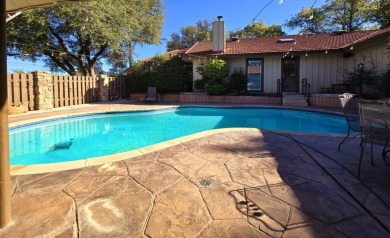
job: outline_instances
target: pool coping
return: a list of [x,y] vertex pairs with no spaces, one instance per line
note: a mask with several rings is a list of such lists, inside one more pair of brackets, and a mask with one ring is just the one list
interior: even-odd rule
[[[147,154],[193,140],[209,136],[220,133],[231,132],[257,132],[261,130],[257,128],[222,128],[220,129],[214,129],[200,132],[166,141],[152,145],[116,154],[102,156],[79,160],[63,162],[43,164],[25,165],[10,165],[10,174],[13,176],[18,175],[37,174],[42,173],[63,171],[107,164]],[[186,104],[184,105],[174,105],[162,108],[157,108],[137,110],[113,110],[109,111],[105,110],[100,111],[77,113],[69,113],[57,115],[18,121],[9,124],[10,128],[22,126],[28,124],[33,124],[40,121],[51,120],[70,117],[96,114],[111,113],[164,110],[177,108],[181,106],[184,107],[224,107],[231,108],[235,107],[270,108],[287,109],[307,111],[319,112],[337,115],[342,115],[341,113],[319,108],[288,107],[275,105],[226,105]],[[317,136],[330,136],[335,137],[346,136],[342,134],[320,133],[310,133],[310,135]],[[298,132],[272,131],[276,133],[295,134],[306,134],[308,133]]]
[[[151,111],[162,110],[173,109],[181,107],[213,107],[236,108],[266,108],[285,109],[324,113],[337,115],[344,116],[341,111],[334,111],[334,107],[329,109],[316,107],[299,107],[276,105],[264,105],[242,104],[235,105],[217,104],[181,104],[167,105],[161,104],[163,105],[155,105],[160,108],[147,108],[140,110],[141,109],[113,110],[99,110],[92,112],[79,112],[59,114],[59,115],[42,116],[38,118],[26,119],[20,121],[14,122],[10,122],[9,125],[10,129],[12,127],[25,125],[40,121],[57,119],[69,117],[80,116],[85,116],[93,114],[115,113],[126,112]],[[49,109],[52,110],[58,110],[59,112],[71,109],[71,106],[65,109],[63,108]],[[27,113],[40,114],[44,114],[45,112],[36,111],[32,111]],[[19,115],[10,115],[10,117],[16,117]]]

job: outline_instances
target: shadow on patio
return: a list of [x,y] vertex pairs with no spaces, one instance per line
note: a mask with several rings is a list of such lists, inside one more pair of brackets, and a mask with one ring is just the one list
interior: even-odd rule
[[[390,226],[389,218],[390,186],[388,182],[390,178],[389,168],[380,160],[374,168],[366,159],[364,166],[361,182],[355,177],[359,153],[358,139],[353,141],[341,152],[337,151],[339,138],[324,136],[292,135],[262,131],[263,139],[254,138],[252,142],[246,141],[247,147],[243,152],[241,145],[230,145],[229,149],[244,154],[249,158],[261,164],[262,168],[257,170],[257,175],[249,168],[247,177],[257,177],[257,180],[250,181],[239,177],[235,178],[235,171],[230,171],[233,181],[243,184],[244,188],[228,192],[236,200],[236,209],[246,215],[249,223],[273,237],[336,237],[382,237],[388,234]],[[379,148],[376,153],[380,156]]]

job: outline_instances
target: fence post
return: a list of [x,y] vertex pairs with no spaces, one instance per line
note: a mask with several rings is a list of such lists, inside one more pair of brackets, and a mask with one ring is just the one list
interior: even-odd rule
[[109,101],[109,78],[105,75],[100,75],[99,80],[98,78],[98,83],[99,101],[101,102],[105,102]]
[[53,104],[53,79],[51,74],[46,72],[36,71],[37,72],[33,72],[33,83],[34,103],[34,107],[36,110],[47,109],[51,109],[54,107]]

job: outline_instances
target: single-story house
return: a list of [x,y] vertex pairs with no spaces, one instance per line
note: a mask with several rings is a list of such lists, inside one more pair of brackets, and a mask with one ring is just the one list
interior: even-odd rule
[[358,31],[352,32],[339,31],[331,33],[271,36],[241,39],[234,38],[226,40],[224,22],[219,19],[213,25],[213,41],[206,41],[198,42],[187,50],[183,59],[193,62],[193,80],[202,79],[196,69],[199,65],[212,58],[219,58],[227,61],[233,73],[234,67],[242,67],[247,75],[248,81],[247,90],[268,93],[285,92],[302,92],[301,82],[303,78],[307,78],[307,83],[311,84],[311,93],[320,92],[321,88],[329,88],[332,84],[343,83],[343,70],[352,70],[354,66],[363,63],[367,68],[370,62],[376,63],[378,73],[384,72],[389,65],[390,53],[390,29]]

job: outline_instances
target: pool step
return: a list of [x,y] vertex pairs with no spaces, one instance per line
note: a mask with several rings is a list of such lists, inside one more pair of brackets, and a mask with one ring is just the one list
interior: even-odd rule
[[304,95],[296,93],[283,93],[283,97],[282,101],[284,106],[292,106],[303,107],[307,107],[308,105],[306,98],[305,99]]

